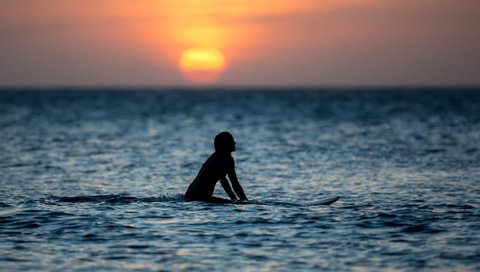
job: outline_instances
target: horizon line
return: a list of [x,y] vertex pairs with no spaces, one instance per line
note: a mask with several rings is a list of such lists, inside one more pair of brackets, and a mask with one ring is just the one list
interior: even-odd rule
[[44,85],[36,86],[34,85],[0,86],[0,91],[58,91],[62,90],[67,91],[100,91],[98,90],[109,91],[172,91],[193,90],[204,91],[215,90],[219,91],[224,90],[242,91],[261,90],[269,91],[294,90],[377,90],[381,89],[388,90],[398,90],[435,89],[442,89],[446,90],[457,89],[480,89],[480,84],[453,84],[449,85],[443,84],[378,84],[366,85],[364,84],[354,85],[277,85],[192,85],[184,84],[186,85],[82,85]]

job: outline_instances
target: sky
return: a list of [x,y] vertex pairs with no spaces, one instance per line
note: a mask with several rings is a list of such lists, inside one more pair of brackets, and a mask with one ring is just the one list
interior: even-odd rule
[[[52,86],[93,87],[101,86],[118,87],[162,87],[202,85],[227,86],[459,86],[480,86],[480,0],[211,0],[0,0],[0,87],[48,87]],[[196,49],[194,56],[186,55]]]

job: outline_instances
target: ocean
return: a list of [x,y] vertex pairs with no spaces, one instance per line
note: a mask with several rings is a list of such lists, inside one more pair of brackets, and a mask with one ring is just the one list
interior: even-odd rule
[[[475,88],[307,89],[302,88],[268,89],[105,89],[21,89],[0,91],[0,271],[480,271],[480,90]],[[213,137],[221,131],[228,131],[236,138],[237,150],[233,155],[239,180],[249,199],[261,201],[263,205],[213,204],[183,201],[183,194],[204,162],[213,151]],[[333,195],[341,196],[340,200],[329,206],[302,206],[297,204]],[[227,197],[218,183],[215,196]]]

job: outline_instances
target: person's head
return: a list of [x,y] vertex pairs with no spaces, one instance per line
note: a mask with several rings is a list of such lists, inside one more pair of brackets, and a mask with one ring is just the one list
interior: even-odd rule
[[235,147],[235,142],[233,136],[228,132],[221,132],[215,137],[214,141],[215,151],[218,152],[232,152],[236,150]]

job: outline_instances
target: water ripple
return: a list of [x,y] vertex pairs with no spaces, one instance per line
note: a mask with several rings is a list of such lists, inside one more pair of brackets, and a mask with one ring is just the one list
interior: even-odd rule
[[[25,91],[2,91],[0,97],[0,271],[173,271],[184,270],[207,271],[387,271],[478,271],[480,228],[479,176],[480,172],[480,94],[470,90],[367,90],[213,91],[195,92],[186,90],[122,92],[102,91]],[[224,130],[230,130],[239,144],[235,156],[238,177],[250,199],[262,201],[256,205],[216,205],[183,201],[183,192],[211,151],[213,135]],[[305,207],[300,203],[340,194],[341,199],[330,206]],[[219,187],[216,195],[224,196]]]

